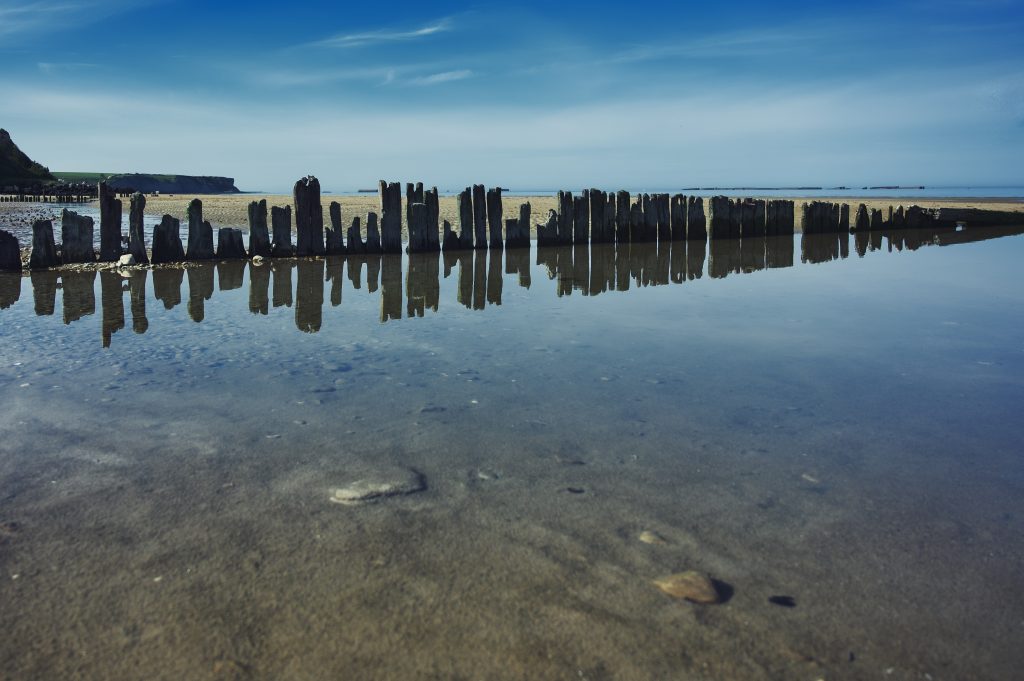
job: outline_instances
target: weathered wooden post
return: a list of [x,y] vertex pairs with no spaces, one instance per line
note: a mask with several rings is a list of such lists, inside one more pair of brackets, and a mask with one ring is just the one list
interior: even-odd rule
[[181,262],[185,260],[185,256],[180,237],[180,221],[165,213],[160,223],[154,227],[152,243],[152,264],[159,264]]
[[247,256],[245,249],[241,230],[232,228],[220,228],[218,232],[218,238],[217,257],[220,259],[245,259]]
[[467,188],[458,196],[459,222],[459,247],[463,249],[472,249],[474,246],[474,232],[473,189]]
[[901,204],[895,212],[893,218],[892,227],[895,229],[901,229],[906,227],[905,215],[903,206]]
[[408,253],[423,253],[431,251],[428,243],[427,234],[427,219],[428,209],[426,205],[422,203],[414,203],[409,206],[408,230],[409,234]]
[[687,204],[687,196],[680,194],[671,195],[669,212],[670,228],[670,236],[671,240],[676,241],[685,240],[687,229],[687,212],[686,208]]
[[361,218],[357,216],[352,219],[347,235],[348,241],[347,251],[349,255],[362,255],[366,253],[366,246],[362,238],[361,231]]
[[321,190],[319,181],[313,176],[308,176],[297,181],[294,186],[293,193],[293,199],[295,207],[295,221],[297,235],[295,253],[298,257],[315,256],[325,255],[323,215],[320,196]]
[[766,201],[762,199],[754,200],[753,231],[753,235],[758,238],[766,237]]
[[443,252],[451,252],[461,250],[461,240],[458,234],[453,229],[450,223],[446,219],[443,222],[443,235],[442,248]]
[[66,264],[95,262],[95,252],[93,247],[94,225],[93,218],[86,216],[81,216],[74,212],[63,208],[61,221],[62,243],[62,262]]
[[849,204],[843,203],[840,207],[839,223],[838,228],[843,234],[849,233],[850,229],[850,208]]
[[475,248],[480,249],[487,249],[487,217],[486,190],[484,185],[480,184],[472,185],[473,218],[475,241]]
[[[708,241],[708,222],[703,211],[703,200],[699,197],[690,197],[686,203],[686,239],[689,241]],[[687,264],[687,272],[690,268]]]
[[[51,220],[36,220],[33,224],[33,235],[32,246],[29,264],[29,269],[44,269],[56,266],[58,262]],[[19,254],[19,270],[20,268],[20,252]]]
[[191,261],[210,259],[215,257],[212,227],[209,222],[203,220],[202,203],[197,197],[190,202],[187,210],[188,218],[188,240],[186,252],[186,258]]
[[439,215],[439,201],[437,188],[433,187],[430,191],[425,192],[423,201],[427,208],[426,240],[429,252],[436,252],[441,250]]
[[740,237],[747,239],[754,238],[756,234],[755,219],[755,204],[753,200],[749,199],[742,199],[737,206],[740,211]]
[[629,212],[629,236],[628,241],[635,244],[642,243],[646,240],[646,231],[644,211],[642,206],[643,200],[643,195],[638,195],[635,202],[631,204]]
[[553,210],[549,210],[548,218],[545,225],[538,224],[536,228],[537,232],[537,243],[538,249],[555,246],[560,243],[559,236],[560,229],[559,225],[560,215]]
[[249,203],[248,210],[249,238],[249,257],[259,256],[268,258],[272,253],[267,221],[267,206],[265,198],[258,202],[254,201]]
[[870,230],[870,220],[868,211],[865,204],[861,203],[858,207],[854,227],[854,232],[865,232]]
[[606,193],[595,188],[591,188],[588,192],[589,202],[588,210],[590,217],[590,242],[596,244],[603,243],[607,243],[608,239],[605,230],[605,221],[604,216],[607,203]]
[[730,233],[731,211],[732,207],[731,202],[726,196],[714,196],[709,199],[709,207],[710,213],[709,220],[710,224],[709,237],[712,239],[720,239],[729,238]]
[[0,271],[9,272],[22,272],[22,265],[20,247],[17,238],[8,232],[0,230]]
[[342,216],[340,203],[336,201],[332,201],[329,206],[330,227],[325,227],[325,253],[328,255],[341,255],[345,254],[344,233],[344,229],[342,225]]
[[572,239],[574,223],[574,217],[573,212],[574,206],[573,193],[559,190],[558,195],[558,209],[556,225],[555,243],[559,245],[566,245],[572,243]]
[[616,230],[616,241],[620,243],[629,243],[631,235],[630,230],[630,218],[631,198],[629,192],[621,190],[616,192],[615,198],[616,202],[615,220]]
[[574,218],[573,233],[573,244],[589,244],[590,236],[590,214],[589,210],[590,206],[590,200],[589,191],[585,189],[580,197],[574,198],[573,205],[573,214]]
[[367,228],[366,251],[367,255],[378,255],[383,253],[382,237],[378,227],[378,216],[374,211],[367,214]]
[[[381,213],[380,234],[380,251],[367,251],[370,252],[401,253],[402,239],[401,233],[402,219],[402,210],[401,185],[397,182],[388,183],[381,179],[379,183],[379,193]],[[371,242],[369,235],[370,223],[368,218],[368,250]],[[374,218],[374,225],[376,228],[376,218]]]
[[144,210],[146,202],[145,196],[141,192],[136,192],[131,195],[130,204],[128,250],[137,264],[144,265],[149,263],[145,242],[144,229]]
[[98,191],[100,214],[100,260],[105,262],[116,261],[120,258],[122,235],[121,231],[122,211],[122,202],[116,198],[115,192],[110,189],[105,182],[99,182]]
[[271,247],[271,255],[275,257],[290,257],[294,255],[291,239],[291,233],[292,211],[291,206],[272,206],[271,211],[271,217],[273,240]]
[[503,212],[502,191],[500,187],[496,187],[488,190],[486,194],[486,202],[489,231],[489,244],[491,248],[501,249],[503,245],[502,232]]
[[883,219],[882,215],[881,210],[877,209],[871,209],[871,219],[870,230],[880,230],[884,228]]
[[[655,209],[657,225],[657,237],[658,241],[664,241],[668,242],[672,239],[670,209],[671,198],[669,194],[663,193],[652,195],[652,203]],[[668,261],[666,258],[665,263],[666,269],[668,266]],[[666,275],[666,284],[667,282],[667,273]]]

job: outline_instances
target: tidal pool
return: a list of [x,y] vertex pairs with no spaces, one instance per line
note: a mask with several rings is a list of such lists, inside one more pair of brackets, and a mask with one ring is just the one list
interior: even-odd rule
[[[1009,679],[1024,665],[1024,460],[1024,239],[1019,230],[970,230],[641,246],[486,252],[433,256],[220,263],[125,273],[40,273],[0,277],[0,675],[12,679]],[[670,597],[653,581],[690,570],[713,578],[722,602],[702,605]]]

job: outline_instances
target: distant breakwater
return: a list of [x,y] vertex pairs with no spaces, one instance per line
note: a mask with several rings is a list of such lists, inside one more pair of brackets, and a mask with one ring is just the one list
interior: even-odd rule
[[[625,191],[584,190],[578,195],[563,190],[557,193],[557,210],[550,210],[544,221],[532,227],[531,203],[520,204],[518,218],[504,219],[503,189],[475,185],[458,194],[458,230],[439,218],[438,190],[419,183],[406,183],[404,206],[401,183],[379,181],[380,213],[352,217],[347,227],[338,201],[329,203],[330,225],[324,223],[320,184],[312,175],[295,182],[292,205],[269,207],[264,200],[251,202],[248,209],[249,242],[247,247],[240,229],[220,228],[215,239],[212,225],[203,219],[202,202],[194,198],[187,210],[187,242],[182,241],[180,220],[165,214],[147,246],[142,228],[146,197],[139,192],[130,195],[128,235],[122,234],[122,195],[102,181],[97,187],[100,215],[98,254],[93,244],[95,227],[93,219],[66,209],[62,212],[59,243],[50,220],[35,221],[28,269],[37,270],[72,264],[120,262],[123,266],[233,259],[378,254],[413,253],[447,252],[529,247],[534,232],[538,247],[762,238],[795,234],[796,206],[792,200],[747,199],[712,196],[705,204],[703,197],[662,193],[633,195]],[[860,204],[852,215],[850,204],[812,201],[799,206],[803,233],[815,234],[946,228],[962,224],[985,226],[1021,224],[1024,214],[1017,212],[959,208],[925,209],[917,206],[889,208],[887,213]],[[13,235],[0,231],[0,271],[22,270],[21,246]],[[409,232],[407,245],[402,240],[403,216]]]

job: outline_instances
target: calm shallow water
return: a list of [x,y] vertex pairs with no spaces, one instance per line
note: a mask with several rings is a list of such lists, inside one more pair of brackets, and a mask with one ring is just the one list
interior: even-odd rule
[[[1024,395],[1024,235],[972,242],[974,231],[865,238],[823,237],[622,251],[598,248],[361,260],[277,261],[259,268],[236,262],[133,274],[37,274],[0,279],[0,604],[0,670],[9,678],[344,678],[533,679],[1012,678],[1024,662],[1019,643],[1024,627],[1024,465],[1020,457]],[[670,599],[650,580],[689,568],[705,572],[727,585],[728,602],[704,607]],[[330,503],[333,490],[360,479],[400,480],[421,473],[428,489],[357,507]],[[666,544],[639,542],[644,530],[661,534]],[[794,609],[768,602],[779,594],[793,597]]]

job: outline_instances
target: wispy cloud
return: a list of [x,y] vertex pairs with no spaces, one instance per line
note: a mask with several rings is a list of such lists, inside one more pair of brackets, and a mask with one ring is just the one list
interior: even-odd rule
[[408,30],[379,30],[337,35],[310,44],[315,46],[343,48],[352,48],[381,43],[407,41],[425,37],[453,30],[454,24],[451,18],[443,18],[416,29]]
[[81,62],[38,62],[37,66],[40,72],[48,75],[60,72],[69,71],[80,71],[82,70],[96,68],[98,64]]
[[429,86],[466,79],[473,76],[473,71],[466,69],[446,71],[412,79],[409,83],[419,86]]
[[79,27],[85,22],[95,21],[103,17],[144,4],[146,0],[120,0],[113,2],[102,2],[98,0],[37,0],[30,2],[19,1],[11,2],[0,0],[0,37],[13,37],[30,35],[40,32],[75,26]]

